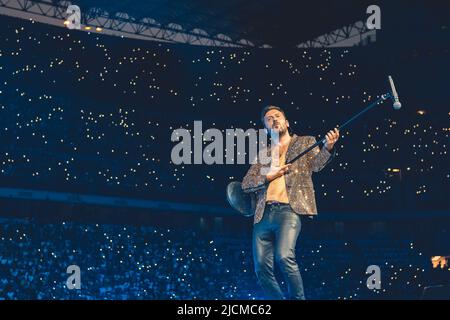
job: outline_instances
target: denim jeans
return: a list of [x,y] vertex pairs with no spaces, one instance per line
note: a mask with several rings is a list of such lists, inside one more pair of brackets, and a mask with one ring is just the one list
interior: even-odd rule
[[281,288],[275,277],[274,270],[274,259],[280,269],[288,286],[289,295],[287,299],[305,299],[302,279],[296,259],[295,252],[296,242],[301,229],[301,218],[292,209],[289,204],[277,204],[275,205],[266,205],[263,217],[261,221],[254,225],[253,234],[253,251],[254,263],[256,275],[261,286],[265,292],[268,298],[276,300],[284,298]]

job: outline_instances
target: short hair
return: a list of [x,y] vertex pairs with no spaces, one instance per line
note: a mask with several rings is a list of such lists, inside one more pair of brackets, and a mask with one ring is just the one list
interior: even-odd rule
[[277,106],[273,105],[268,105],[264,107],[261,112],[261,120],[263,125],[265,125],[264,119],[267,112],[271,110],[277,110],[283,114],[286,119],[287,119],[286,115],[284,111],[284,110]]

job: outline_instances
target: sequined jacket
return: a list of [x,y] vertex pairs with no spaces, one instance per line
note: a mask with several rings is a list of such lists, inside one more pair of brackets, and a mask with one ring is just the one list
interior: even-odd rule
[[[317,146],[292,164],[289,171],[285,175],[285,180],[289,202],[292,208],[297,214],[313,216],[317,214],[315,195],[312,179],[312,172],[317,172],[323,169],[334,157],[335,151],[331,154],[326,148]],[[258,161],[252,165],[243,180],[242,184],[242,188],[245,193],[252,193],[252,205],[254,212],[254,225],[262,219],[265,207],[266,192],[268,185],[265,175],[261,174],[261,168],[271,165],[263,165]],[[308,147],[317,142],[314,136],[298,136],[294,134],[289,144],[286,155],[286,163],[290,161]],[[270,150],[266,150],[267,153],[270,157]]]

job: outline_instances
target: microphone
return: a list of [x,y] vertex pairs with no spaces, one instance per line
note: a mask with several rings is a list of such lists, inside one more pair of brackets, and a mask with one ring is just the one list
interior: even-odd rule
[[401,104],[399,100],[398,94],[395,87],[393,80],[391,76],[388,76],[388,79],[391,87],[391,91],[392,97],[394,101],[393,107],[395,110],[399,110],[401,108]]

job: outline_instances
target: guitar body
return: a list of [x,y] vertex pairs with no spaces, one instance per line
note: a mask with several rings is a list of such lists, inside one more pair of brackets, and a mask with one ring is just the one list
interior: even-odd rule
[[253,194],[243,193],[241,182],[234,181],[229,183],[226,190],[227,199],[230,205],[242,215],[246,217],[254,216],[254,203],[255,199]]

